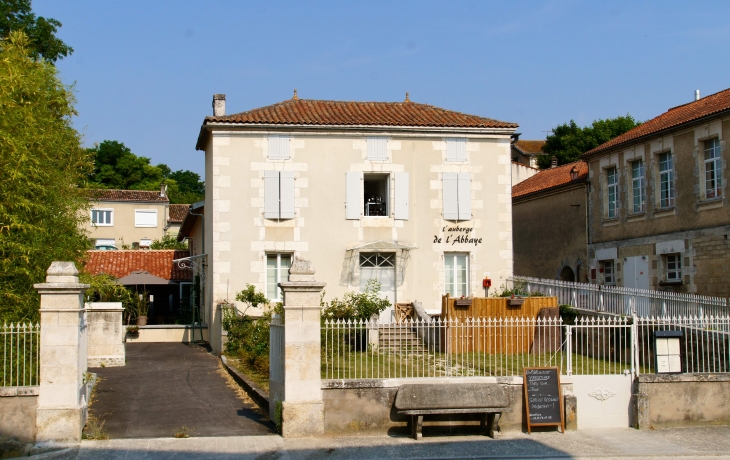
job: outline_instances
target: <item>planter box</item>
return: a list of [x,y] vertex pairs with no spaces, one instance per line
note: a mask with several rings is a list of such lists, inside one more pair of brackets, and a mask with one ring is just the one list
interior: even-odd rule
[[508,301],[508,305],[511,306],[522,306],[525,301],[525,299],[523,298],[510,298]]
[[456,299],[455,302],[455,306],[460,307],[467,307],[472,305],[472,299]]

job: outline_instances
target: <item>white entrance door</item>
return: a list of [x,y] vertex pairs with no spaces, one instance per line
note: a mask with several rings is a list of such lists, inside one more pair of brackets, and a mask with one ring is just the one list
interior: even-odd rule
[[648,256],[637,256],[635,257],[627,257],[624,263],[624,280],[623,285],[626,287],[642,289],[649,289],[649,275]]
[[375,279],[381,284],[380,291],[381,297],[387,298],[391,303],[391,307],[382,312],[379,318],[381,322],[392,322],[395,300],[395,253],[360,253],[360,291],[364,293],[369,279]]
[[573,392],[577,399],[577,417],[578,429],[609,428],[625,428],[630,426],[630,405],[632,381],[632,374],[621,374],[617,375],[582,375],[572,376],[573,382]]

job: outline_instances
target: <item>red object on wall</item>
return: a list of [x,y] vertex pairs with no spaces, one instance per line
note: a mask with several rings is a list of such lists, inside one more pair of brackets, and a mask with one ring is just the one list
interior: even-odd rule
[[487,278],[484,278],[483,281],[483,286],[484,288],[488,288],[491,287],[491,279]]

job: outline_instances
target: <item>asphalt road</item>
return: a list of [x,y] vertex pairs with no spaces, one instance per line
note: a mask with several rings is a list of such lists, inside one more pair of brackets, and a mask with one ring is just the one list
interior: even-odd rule
[[259,436],[273,434],[273,426],[252,401],[229,383],[229,378],[220,366],[220,360],[201,347],[179,343],[133,343],[126,345],[126,366],[88,369],[99,377],[90,408],[90,414],[104,423],[103,429],[111,439],[172,437],[184,427],[188,436],[199,437]]

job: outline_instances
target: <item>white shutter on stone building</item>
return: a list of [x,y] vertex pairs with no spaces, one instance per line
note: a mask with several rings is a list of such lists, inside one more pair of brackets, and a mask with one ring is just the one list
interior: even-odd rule
[[387,139],[383,137],[368,137],[367,140],[367,159],[373,161],[384,161],[388,159],[387,150]]
[[472,216],[471,211],[471,178],[469,173],[458,173],[458,220],[471,220]]
[[446,220],[458,220],[459,216],[458,195],[458,174],[454,173],[443,173],[442,178],[443,191],[442,195],[443,207],[443,218]]
[[409,216],[409,173],[405,172],[395,172],[395,207],[394,218],[400,220],[408,220]]
[[295,180],[293,171],[282,171],[280,174],[279,190],[280,196],[280,219],[291,219],[295,217],[295,189],[294,184]]
[[446,138],[446,160],[450,162],[462,162],[466,160],[466,139],[462,138]]
[[279,172],[275,171],[264,171],[264,197],[265,201],[264,210],[264,217],[271,219],[279,219],[279,203],[280,199],[279,184]]
[[362,197],[362,189],[363,185],[361,172],[354,171],[346,172],[346,218],[351,220],[360,218],[363,204],[361,197]]
[[289,159],[289,147],[290,137],[287,135],[275,135],[271,134],[273,135],[269,135],[269,144],[268,159]]

